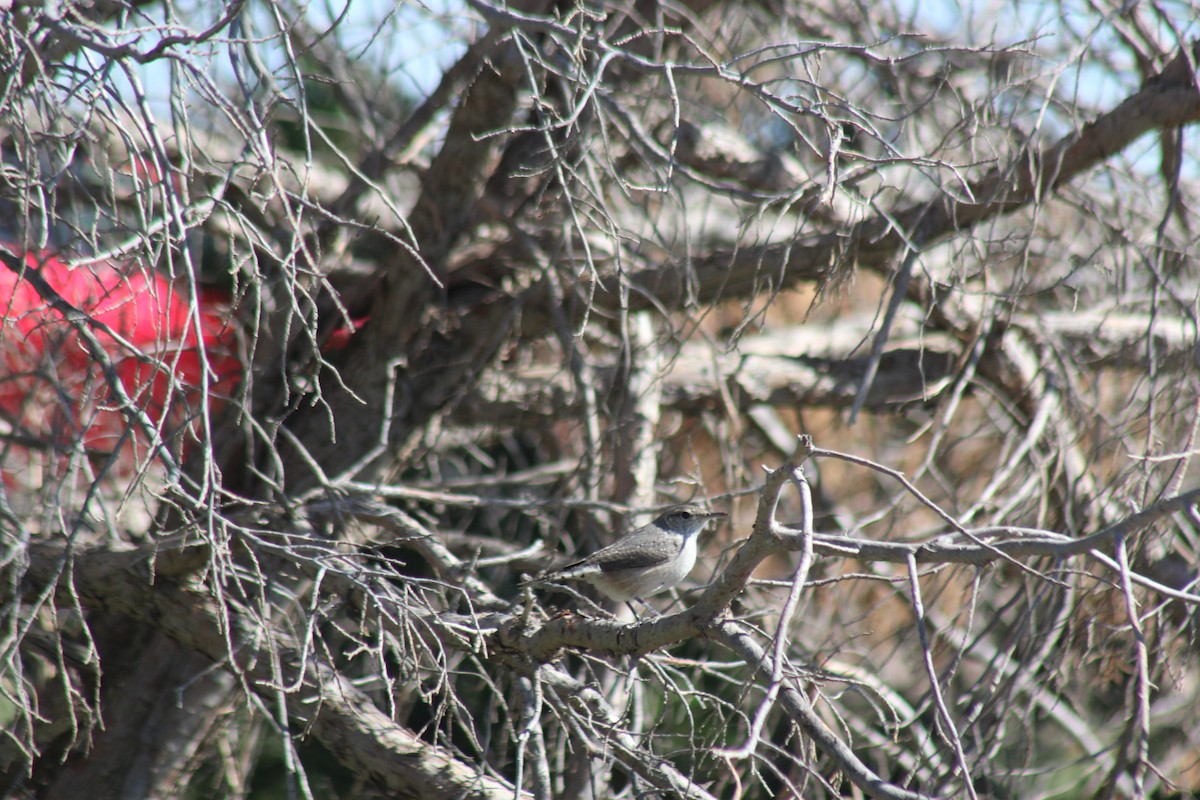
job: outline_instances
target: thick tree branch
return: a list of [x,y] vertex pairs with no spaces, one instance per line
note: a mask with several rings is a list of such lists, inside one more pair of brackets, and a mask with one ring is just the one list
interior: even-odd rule
[[[909,232],[920,225],[926,247],[985,220],[1022,209],[1124,149],[1146,133],[1200,121],[1200,99],[1190,67],[1199,48],[1193,46],[1193,53],[1181,53],[1158,75],[1113,109],[1078,131],[1041,150],[1022,152],[1013,163],[999,166],[965,188],[962,202],[944,193],[930,203],[924,202],[861,222],[850,229],[780,243],[718,251],[688,261],[644,270],[629,278],[636,290],[629,295],[630,308],[679,307],[690,297],[703,306],[724,299],[754,297],[765,290],[791,287],[803,281],[827,281],[843,263],[889,274]],[[597,302],[607,306],[617,305],[611,294],[597,293]]]
[[[827,326],[774,327],[770,332],[744,337],[735,352],[715,352],[709,344],[692,342],[683,347],[663,377],[663,405],[686,413],[719,406],[727,396],[745,414],[761,403],[782,408],[847,407],[854,398],[868,359],[852,353],[871,332],[871,319],[851,317]],[[1151,339],[1158,369],[1181,374],[1192,368],[1195,347],[1196,327],[1183,316],[1082,312],[1014,316],[1008,323],[1009,332],[1018,330],[1041,341],[1068,348],[1089,370],[1147,368],[1147,336]],[[457,426],[505,427],[526,424],[533,418],[564,419],[583,413],[565,376],[557,367],[535,365],[499,376],[490,374],[456,408],[447,421]],[[892,348],[883,354],[866,402],[867,409],[886,413],[905,404],[934,400],[949,386],[960,366],[960,343],[948,336],[927,332],[918,339],[914,326],[902,329],[904,339],[893,337]],[[615,368],[601,363],[593,368],[601,396],[613,385]],[[982,343],[989,351],[1011,341],[1007,335],[1003,341]]]
[[72,554],[59,545],[35,545],[30,549],[27,569],[21,581],[22,594],[35,594],[56,583],[60,593],[70,592],[89,610],[121,615],[152,624],[176,641],[231,669],[231,656],[246,685],[263,696],[266,707],[273,707],[282,686],[296,685],[299,689],[283,692],[291,719],[309,724],[309,729],[342,763],[394,795],[455,800],[512,800],[514,790],[392,722],[361,689],[331,666],[320,653],[302,651],[282,629],[254,632],[233,607],[224,620],[215,610],[211,596],[165,580],[153,581],[151,551],[95,551]]
[[397,443],[403,447],[473,381],[504,339],[518,302],[507,294],[483,287],[466,288],[466,299],[444,296],[447,254],[466,232],[499,141],[498,132],[508,127],[517,107],[522,64],[512,44],[500,48],[479,71],[451,120],[442,148],[431,166],[408,222],[413,250],[398,249],[378,283],[371,286],[373,300],[369,321],[350,341],[337,362],[342,387],[332,382],[317,408],[300,410],[288,422],[296,447],[287,452],[284,469],[295,491],[324,482],[310,467],[317,463],[327,476],[369,465],[369,456]]

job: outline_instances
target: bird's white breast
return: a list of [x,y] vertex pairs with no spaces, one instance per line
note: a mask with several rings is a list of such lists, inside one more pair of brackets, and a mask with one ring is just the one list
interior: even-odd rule
[[686,537],[680,556],[678,563],[678,568],[673,580],[667,585],[671,586],[676,585],[688,576],[692,570],[695,564],[697,556],[697,544],[698,536],[694,534]]

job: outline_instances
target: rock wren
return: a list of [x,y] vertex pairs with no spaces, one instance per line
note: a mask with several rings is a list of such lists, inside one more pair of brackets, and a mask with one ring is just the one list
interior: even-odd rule
[[648,597],[678,585],[692,570],[697,556],[697,535],[709,521],[726,516],[724,512],[709,512],[696,505],[684,505],[667,511],[650,523],[633,531],[586,557],[536,578],[532,583],[569,579],[589,581],[611,599],[622,602]]

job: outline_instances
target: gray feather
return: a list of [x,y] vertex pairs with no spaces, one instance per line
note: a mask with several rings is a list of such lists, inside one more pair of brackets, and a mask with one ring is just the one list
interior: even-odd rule
[[672,510],[662,515],[653,522],[634,531],[586,557],[539,577],[534,583],[564,579],[581,579],[591,582],[612,599],[627,600],[633,597],[653,594],[677,584],[690,572],[696,556],[695,536],[711,519],[726,515],[705,511],[697,506],[687,505]]

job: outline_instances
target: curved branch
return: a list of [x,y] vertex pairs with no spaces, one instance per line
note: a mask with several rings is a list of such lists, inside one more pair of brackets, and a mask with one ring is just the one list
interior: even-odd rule
[[[1190,67],[1200,48],[1194,44],[1191,53],[1180,52],[1166,68],[1118,106],[1078,131],[1043,149],[1023,152],[1014,163],[995,168],[966,187],[965,196],[974,200],[958,201],[945,194],[930,203],[922,202],[896,212],[872,217],[845,231],[837,231],[779,243],[717,251],[705,257],[636,272],[629,281],[640,290],[629,294],[628,306],[634,309],[658,306],[679,307],[692,296],[700,304],[759,295],[765,283],[776,282],[775,288],[791,287],[802,281],[823,281],[831,277],[844,260],[877,272],[890,273],[894,259],[905,245],[905,233],[920,223],[926,247],[993,217],[1018,211],[1124,149],[1144,134],[1200,121],[1200,99]],[[616,307],[617,295],[597,293],[596,302]]]
[[[790,718],[829,756],[835,760],[854,784],[871,797],[893,800],[917,800],[928,796],[902,789],[884,780],[870,771],[846,744],[839,739],[822,721],[805,695],[793,685],[789,683],[782,686],[779,697]],[[771,655],[748,634],[734,623],[726,621],[717,626],[710,636],[753,666],[763,682],[769,682],[775,667]]]
[[[803,533],[779,525],[774,518],[774,506],[786,477],[795,466],[791,462],[768,474],[753,534],[745,540],[725,570],[702,592],[690,609],[643,623],[628,624],[569,615],[558,617],[535,629],[527,629],[523,618],[514,618],[497,632],[500,642],[538,662],[548,661],[564,648],[581,648],[613,656],[640,655],[692,638],[707,635],[720,620],[728,606],[748,584],[755,569],[767,558],[805,547]],[[1169,514],[1200,503],[1200,488],[1166,499],[1092,535],[1078,539],[1047,531],[1004,526],[952,531],[921,542],[881,542],[840,535],[815,534],[812,541],[815,554],[905,564],[911,559],[924,564],[983,564],[1020,557],[1068,558],[1086,553],[1116,572],[1122,571],[1115,561],[1099,549]],[[1132,571],[1129,579],[1170,598],[1200,606],[1200,596],[1164,585]]]

